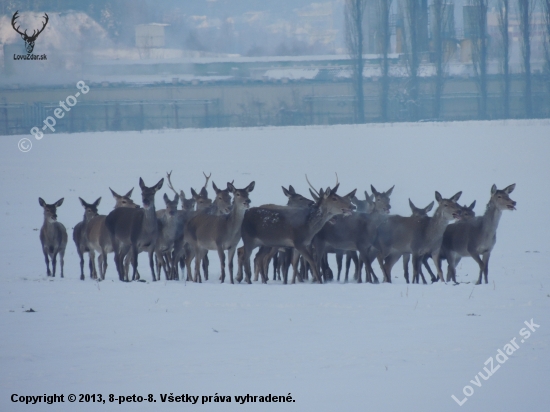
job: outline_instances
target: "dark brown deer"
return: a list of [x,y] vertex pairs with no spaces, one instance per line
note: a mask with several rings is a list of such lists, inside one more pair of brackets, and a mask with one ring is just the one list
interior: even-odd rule
[[89,253],[89,258],[90,278],[94,278],[94,267],[95,255],[93,250],[89,248],[86,233],[86,229],[89,223],[94,217],[98,216],[98,206],[101,200],[101,196],[95,202],[90,204],[79,197],[80,202],[84,208],[84,213],[83,220],[75,225],[73,232],[73,237],[80,260],[81,280],[85,280],[84,271],[84,254]]
[[[378,259],[383,270],[385,282],[391,282],[391,268],[404,253],[412,254],[413,262],[413,283],[418,283],[421,270],[421,263],[424,255],[431,255],[436,263],[438,278],[444,281],[439,260],[439,255],[444,231],[451,220],[460,218],[461,208],[457,203],[462,192],[457,193],[449,199],[444,199],[436,190],[435,195],[438,206],[432,217],[424,216],[416,216],[404,217],[396,215],[390,217],[378,227],[376,242],[375,246],[378,251]],[[405,277],[408,284],[409,277]],[[423,284],[426,282],[423,276]]]
[[149,256],[149,262],[153,281],[156,281],[155,271],[153,257],[155,246],[159,231],[155,208],[155,195],[157,191],[161,189],[164,181],[164,177],[155,185],[148,188],[140,177],[139,183],[142,193],[142,200],[143,208],[137,209],[119,208],[112,211],[106,218],[105,223],[110,233],[115,255],[115,264],[121,281],[128,280],[128,276],[125,272],[124,263],[124,259],[129,253],[131,257],[133,270],[132,280],[137,280],[138,254],[143,251],[147,252]]
[[179,202],[179,195],[176,193],[172,201],[165,193],[163,199],[167,208],[156,211],[156,213],[159,224],[159,234],[157,239],[155,249],[157,274],[159,281],[161,276],[161,266],[165,273],[166,280],[172,280],[174,271],[173,266],[178,263],[172,260],[174,247],[179,224],[177,207]]
[[33,34],[31,36],[27,35],[27,29],[23,32],[19,31],[20,26],[15,26],[18,15],[18,11],[16,11],[12,18],[11,24],[14,30],[19,34],[20,34],[25,43],[25,47],[28,54],[32,53],[34,49],[35,41],[45,28],[49,20],[48,16],[45,12],[44,17],[45,20],[41,29],[37,30],[33,30]]
[[[255,182],[253,181],[246,187],[242,189],[236,189],[232,184],[228,182],[228,186],[233,196],[233,203],[231,213],[224,215],[211,215],[203,213],[198,214],[189,220],[185,226],[184,231],[184,239],[194,251],[195,263],[195,269],[194,282],[202,282],[199,269],[202,259],[208,250],[217,250],[220,261],[221,269],[221,282],[223,283],[225,279],[225,250],[228,250],[228,263],[231,283],[234,283],[233,274],[233,258],[236,251],[236,247],[241,237],[241,225],[246,211],[249,207],[250,203],[249,193],[254,190]],[[186,257],[186,262],[188,273],[190,273],[191,257]]]
[[[372,213],[354,213],[349,216],[340,217],[332,222],[327,223],[312,241],[314,246],[319,264],[325,266],[322,261],[325,257],[325,253],[339,250],[346,251],[354,251],[359,252],[361,261],[365,262],[366,268],[366,282],[371,283],[371,282],[378,283],[378,279],[374,273],[371,266],[373,259],[370,255],[370,251],[373,246],[377,231],[378,226],[386,219],[391,208],[390,201],[390,197],[393,191],[394,186],[385,192],[378,192],[371,184],[371,189],[374,196],[374,205]],[[360,276],[356,279],[360,284],[361,278]]]
[[515,187],[515,183],[501,190],[497,189],[496,185],[491,186],[491,195],[484,215],[459,224],[449,225],[443,237],[442,253],[448,261],[448,276],[452,281],[456,283],[456,266],[462,257],[472,257],[478,264],[480,269],[479,276],[476,285],[482,284],[482,275],[486,283],[488,283],[488,265],[491,252],[496,243],[496,233],[503,210],[516,210],[516,202],[509,197]]
[[[44,255],[47,268],[47,276],[55,277],[57,256],[59,253],[60,259],[61,272],[60,275],[62,279],[64,276],[64,256],[68,238],[66,230],[63,224],[57,221],[57,208],[61,206],[64,200],[64,197],[52,204],[48,204],[41,198],[39,198],[39,203],[44,211],[44,221],[40,231],[40,239]],[[50,271],[49,258],[52,260],[52,265],[53,273]]]
[[[292,248],[274,248],[261,246],[254,259],[254,281],[258,281],[258,276],[262,273],[262,279],[265,275],[267,278],[269,264],[272,258],[277,258],[274,264],[273,273],[273,280],[276,280],[277,271],[283,271],[283,277],[287,277],[288,270],[292,253]],[[315,202],[296,192],[291,184],[288,189],[282,186],[283,193],[288,198],[286,207],[307,208],[313,206]],[[243,267],[244,247],[238,249],[239,265],[239,273],[242,274]],[[273,205],[263,205],[259,207],[270,207]],[[275,205],[276,208],[281,206]]]
[[[86,226],[85,232],[85,236],[87,243],[87,248],[95,253],[98,253],[99,279],[104,280],[107,268],[107,254],[113,252],[111,237],[109,232],[105,224],[106,215],[99,215],[92,218]],[[130,199],[133,190],[132,188],[129,192],[122,196],[118,194],[109,188],[115,200],[115,209],[120,207],[133,208],[139,208],[139,205],[135,204],[131,198]],[[93,269],[93,280],[98,278],[95,262],[92,259]]]
[[[351,198],[355,195],[356,189],[345,196],[336,195],[339,184],[332,189],[319,190],[319,200],[312,206],[308,208],[268,207],[259,207],[250,209],[245,215],[242,227],[242,235],[244,246],[244,264],[247,283],[251,283],[250,255],[255,248],[261,246],[295,248],[309,262],[315,282],[323,283],[309,248],[312,240],[315,235],[325,224],[328,220],[337,215],[343,214],[349,215],[355,207],[351,204]],[[297,260],[293,258],[294,274],[294,282],[296,277],[296,266]],[[263,277],[262,282],[267,283],[267,277]],[[287,283],[286,277],[283,283]]]

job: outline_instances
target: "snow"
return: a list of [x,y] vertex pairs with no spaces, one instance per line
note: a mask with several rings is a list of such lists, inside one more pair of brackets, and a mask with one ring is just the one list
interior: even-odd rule
[[[360,411],[544,410],[550,399],[546,386],[550,364],[550,272],[550,241],[548,235],[548,171],[550,120],[480,122],[375,124],[356,126],[181,130],[112,133],[46,134],[40,142],[31,137],[33,149],[25,154],[16,149],[22,135],[0,138],[1,230],[0,321],[0,411],[180,410],[187,405],[161,402],[160,394],[198,395],[197,410],[298,411]],[[150,186],[171,170],[174,187],[186,190],[202,187],[204,170],[218,186],[234,179],[237,189],[256,181],[251,204],[287,203],[280,186],[292,184],[298,192],[307,195],[306,173],[314,186],[333,186],[337,171],[343,194],[354,188],[386,190],[395,184],[391,212],[409,216],[408,198],[421,208],[434,200],[435,189],[447,197],[462,189],[461,205],[477,200],[476,213],[482,215],[493,182],[500,188],[517,183],[511,198],[517,201],[517,211],[503,213],[490,265],[489,285],[472,286],[478,270],[472,259],[463,259],[458,268],[459,284],[405,285],[400,262],[393,269],[393,284],[280,284],[219,284],[217,255],[210,253],[210,280],[202,284],[163,281],[152,283],[145,255],[140,255],[139,269],[147,283],[117,281],[111,254],[105,282],[79,279],[79,263],[73,242],[69,243],[65,259],[65,278],[47,279],[37,232],[43,221],[38,196],[50,203],[62,197],[66,198],[57,215],[69,231],[84,215],[78,196],[90,202],[101,196],[100,213],[108,213],[114,204],[108,186],[122,194],[135,187],[133,198],[139,202],[139,176]],[[292,395],[293,403],[208,403],[201,406],[201,396]],[[505,345],[515,337],[519,347],[481,387],[470,382]],[[11,403],[11,395],[39,395],[64,394],[66,402],[57,405]],[[153,395],[158,403],[109,403],[108,395]],[[107,404],[67,403],[68,394],[102,394]],[[520,331],[531,318],[539,327],[522,343]],[[463,387],[471,386],[475,393],[460,408],[451,396],[463,400]],[[157,208],[163,207],[162,194],[170,193],[166,184],[156,196]]]

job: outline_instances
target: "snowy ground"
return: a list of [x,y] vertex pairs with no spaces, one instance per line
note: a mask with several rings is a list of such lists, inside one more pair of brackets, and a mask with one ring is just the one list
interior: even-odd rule
[[[544,410],[550,402],[547,386],[550,368],[550,242],[548,236],[550,121],[511,121],[503,122],[433,123],[325,127],[162,131],[62,135],[48,133],[40,142],[29,136],[34,146],[28,154],[17,150],[18,136],[0,138],[0,238],[2,266],[0,273],[0,411],[175,410],[190,408],[205,410],[363,411]],[[233,285],[217,283],[219,267],[213,254],[211,280],[202,284],[160,281],[152,284],[144,255],[140,259],[140,270],[147,282],[120,283],[110,256],[106,282],[80,281],[77,254],[72,240],[66,249],[65,278],[47,279],[37,232],[43,221],[38,196],[51,203],[62,197],[66,199],[57,214],[70,233],[83,214],[78,195],[90,202],[102,195],[101,213],[107,214],[114,204],[107,187],[123,193],[134,187],[134,199],[139,200],[138,177],[151,186],[173,168],[173,185],[186,191],[203,185],[202,171],[209,172],[218,186],[234,179],[238,188],[257,181],[251,196],[253,205],[286,202],[279,186],[291,184],[301,193],[308,193],[304,173],[318,186],[333,185],[337,171],[343,194],[354,188],[386,190],[393,185],[392,212],[409,215],[408,198],[423,207],[433,200],[435,189],[447,197],[462,189],[461,204],[477,201],[476,213],[482,215],[493,182],[500,188],[516,182],[512,198],[517,201],[517,212],[504,212],[490,266],[489,285],[475,287],[470,283],[478,273],[472,260],[463,260],[458,270],[460,285],[405,285],[400,263],[395,266],[393,284],[370,285],[362,284]],[[494,358],[514,336],[519,347],[487,381],[476,377],[490,356]],[[11,394],[25,395],[64,394],[65,403],[28,405],[10,402]],[[290,395],[295,403],[236,403],[234,395]],[[110,404],[108,395],[153,395],[157,404]],[[200,396],[195,406],[161,402],[161,394]],[[78,403],[78,394],[102,394],[106,404]],[[526,340],[519,333],[529,320],[541,326]],[[202,396],[231,396],[231,403],[202,403]],[[463,401],[465,385],[475,391],[460,408],[451,396]],[[155,198],[161,207],[166,185]],[[77,404],[67,402],[68,394],[77,394]]]

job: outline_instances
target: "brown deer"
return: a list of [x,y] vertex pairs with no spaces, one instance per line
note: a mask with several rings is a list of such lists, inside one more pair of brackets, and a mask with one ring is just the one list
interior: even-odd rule
[[84,213],[83,220],[75,225],[73,232],[73,237],[80,260],[81,275],[80,279],[85,280],[84,271],[84,253],[88,252],[89,258],[90,278],[94,278],[94,264],[95,258],[94,251],[89,248],[86,236],[86,230],[87,226],[92,219],[98,215],[98,206],[101,200],[101,197],[97,199],[94,203],[89,204],[79,197],[80,202],[84,208]]
[[516,202],[509,197],[515,187],[515,183],[501,190],[497,189],[496,185],[491,186],[491,195],[485,211],[484,215],[462,223],[450,225],[445,233],[443,238],[442,253],[446,258],[448,262],[448,276],[452,281],[456,283],[456,266],[462,257],[472,257],[478,264],[480,269],[479,276],[476,285],[482,284],[482,275],[486,283],[488,283],[488,265],[491,252],[496,243],[496,233],[503,210],[516,210]]
[[[311,267],[315,282],[323,283],[309,248],[312,240],[315,235],[325,224],[328,220],[337,215],[343,214],[349,215],[355,207],[351,204],[351,198],[355,195],[356,189],[345,196],[340,196],[336,194],[339,184],[332,189],[319,190],[319,200],[312,206],[308,208],[270,207],[258,207],[250,209],[244,217],[242,228],[242,237],[244,245],[244,264],[247,283],[251,283],[250,255],[255,248],[260,246],[293,248],[302,254]],[[296,279],[296,253],[293,260],[294,272],[293,283]],[[264,277],[261,282],[266,283],[268,278]],[[287,283],[286,277],[283,283]]]
[[[377,228],[387,217],[391,208],[390,201],[390,197],[393,191],[394,186],[385,192],[378,192],[371,184],[371,189],[374,196],[374,204],[372,213],[355,213],[346,217],[344,216],[326,224],[313,240],[313,244],[319,265],[326,267],[322,262],[327,252],[340,250],[347,251],[354,251],[359,252],[361,261],[365,262],[366,268],[366,282],[371,283],[371,282],[378,283],[378,279],[374,273],[371,266],[373,258],[369,256],[370,252],[375,240]],[[358,276],[357,280],[360,284],[362,279]]]
[[172,261],[174,246],[178,229],[179,220],[177,207],[179,202],[179,195],[176,193],[172,201],[165,193],[163,199],[167,208],[156,211],[157,218],[159,222],[159,232],[155,248],[157,274],[159,281],[161,274],[161,266],[165,273],[166,280],[172,280],[174,270],[173,265],[178,263]]
[[[233,195],[233,203],[231,213],[224,215],[211,215],[203,213],[198,214],[189,220],[185,226],[184,231],[184,239],[194,251],[195,263],[195,269],[194,282],[202,282],[199,269],[202,259],[208,250],[217,250],[220,261],[221,269],[221,282],[223,283],[225,279],[225,250],[228,250],[228,263],[231,283],[234,283],[233,274],[233,258],[236,251],[236,247],[241,237],[241,225],[246,211],[249,207],[250,203],[249,193],[254,190],[255,182],[253,181],[246,187],[242,189],[236,189],[232,184],[228,182],[229,189]],[[186,265],[189,274],[192,257],[186,257]]]
[[[106,215],[97,215],[90,220],[86,226],[85,233],[85,237],[88,249],[93,251],[93,254],[98,253],[99,279],[104,280],[107,268],[107,254],[113,252],[111,237],[109,232],[105,224]],[[132,188],[129,192],[122,196],[118,194],[109,188],[115,200],[115,209],[123,207],[130,208],[139,208],[139,205],[135,204],[131,198],[130,198],[133,191]],[[95,262],[96,261],[92,260],[93,270],[93,280],[98,278]]]
[[[273,280],[276,280],[277,271],[283,270],[283,277],[287,276],[290,260],[289,258],[292,254],[292,248],[274,248],[261,246],[254,259],[254,281],[257,281],[260,274],[267,277],[269,264],[272,258],[276,258],[273,269],[274,273]],[[313,206],[315,202],[296,192],[291,184],[288,189],[282,186],[283,193],[288,198],[286,207],[307,208]],[[238,248],[239,268],[239,273],[242,273],[243,267],[244,247]],[[274,205],[263,205],[259,207],[270,207]],[[275,207],[281,207],[276,205]]]
[[149,256],[149,262],[153,281],[156,281],[153,255],[159,231],[154,201],[156,192],[161,189],[164,181],[164,177],[155,185],[148,188],[140,177],[139,184],[141,189],[143,208],[137,209],[119,208],[112,211],[106,218],[105,223],[111,236],[115,258],[115,264],[121,281],[127,281],[128,277],[125,272],[124,263],[124,259],[129,253],[131,257],[133,270],[132,280],[137,280],[138,254],[143,251],[147,252]]
[[[58,253],[60,257],[61,272],[60,277],[64,278],[64,256],[68,238],[66,230],[63,224],[57,221],[57,208],[61,206],[64,200],[64,197],[52,204],[48,204],[41,198],[39,198],[39,203],[44,211],[44,221],[40,231],[40,239],[44,255],[47,268],[47,276],[55,277],[56,267],[56,260]],[[49,258],[52,260],[52,265],[53,273],[50,271]]]
[[[415,216],[405,217],[397,215],[391,216],[378,227],[377,236],[375,246],[378,251],[378,259],[383,270],[385,282],[391,282],[391,268],[404,253],[412,254],[413,262],[413,283],[418,283],[423,255],[431,255],[436,263],[439,278],[443,280],[439,256],[443,234],[448,224],[451,220],[460,218],[461,208],[457,203],[462,192],[457,193],[449,199],[444,199],[436,190],[435,195],[438,206],[432,217],[424,216]],[[423,284],[426,282],[422,274]],[[405,277],[408,284],[409,277]]]

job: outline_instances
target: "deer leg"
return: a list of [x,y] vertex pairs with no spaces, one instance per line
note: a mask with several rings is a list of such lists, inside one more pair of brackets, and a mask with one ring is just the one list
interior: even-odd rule
[[88,250],[89,258],[90,278],[95,279],[99,278],[98,277],[95,261],[95,252],[94,250],[90,248],[89,252]]
[[477,283],[476,281],[476,285],[478,285],[482,283],[482,279],[484,267],[484,264],[482,260],[478,254],[474,251],[475,252],[470,252],[471,257],[475,260],[479,267],[479,277]]
[[236,250],[236,246],[234,246],[229,249],[228,250],[228,264],[230,276],[230,280],[231,284],[234,284],[233,269],[233,261]]
[[250,257],[253,251],[253,247],[245,245],[247,244],[245,243],[244,249],[243,262],[245,271],[246,281],[249,284],[251,284],[251,274]]
[[161,275],[162,258],[160,252],[155,252],[154,255],[154,257],[156,261],[156,272],[160,281]]
[[336,253],[337,271],[337,280],[339,283],[342,268],[343,258],[343,252],[341,251],[337,251]]
[[221,245],[216,245],[218,246],[217,250],[220,261],[221,271],[221,283],[224,283],[225,277],[226,276],[225,271],[225,252]]
[[[138,250],[137,245],[132,244],[131,250],[132,256],[131,262],[132,264],[133,273],[132,277],[132,281],[139,280],[139,276],[137,272],[138,262],[138,257],[139,253]],[[154,269],[152,262],[150,262],[151,268],[153,272],[153,280],[155,280]]]
[[195,247],[195,267],[194,278],[194,282],[198,283],[202,283],[202,277],[201,279],[200,269],[202,261],[207,251],[208,250],[202,249],[200,249],[197,244]]
[[243,274],[244,256],[244,247],[239,247],[237,250],[237,255],[238,269],[236,277],[237,282],[241,282],[243,278]]
[[[401,256],[398,254],[390,254],[390,255],[386,257],[384,262],[382,266],[383,272],[384,272],[385,282],[390,282],[391,284],[391,271],[396,262],[398,261]],[[409,283],[409,278],[405,277],[407,283]]]
[[403,264],[404,276],[407,280],[409,277],[409,264],[411,255],[408,253],[404,254],[403,254],[402,258]]
[[[374,284],[379,284],[379,280],[374,271],[372,267],[372,263],[373,263],[377,256],[377,250],[370,246],[367,252],[367,257],[368,265],[364,266],[366,271],[370,271],[373,281]],[[391,283],[391,277],[388,282]]]
[[80,245],[77,249],[77,252],[79,256],[80,260],[80,265],[81,273],[80,280],[85,280],[84,269],[84,256],[81,250]]
[[208,280],[208,270],[209,264],[208,253],[207,251],[202,260],[202,266],[205,280]]
[[456,268],[461,258],[454,253],[450,252],[448,253],[447,254],[447,260],[448,264],[447,271],[447,282],[452,281],[456,284],[457,284],[456,277]]
[[45,257],[45,261],[47,268],[47,275],[48,277],[51,276],[50,265],[48,253],[46,249],[43,249],[44,257]]
[[302,255],[303,257],[310,266],[310,267],[314,280],[321,284],[323,283],[323,281],[319,274],[319,271],[317,266],[311,255],[310,251],[308,250],[307,246],[300,245],[300,246],[296,248]]
[[263,247],[260,247],[258,251],[255,256],[254,261],[254,281],[257,282],[259,278],[260,270],[260,264]]
[[273,281],[277,280],[278,277],[280,281],[280,273],[279,256],[279,252],[277,248],[275,248],[275,252],[273,256],[272,263],[273,261]]
[[484,276],[485,284],[489,283],[488,282],[488,269],[490,254],[490,252],[487,252],[483,254],[484,272]]
[[63,249],[60,253],[60,274],[61,278],[64,278],[64,255],[65,251]]
[[98,258],[101,274],[101,280],[105,280],[106,271],[107,267],[107,254],[106,252],[102,252],[99,256]]
[[430,276],[432,283],[436,282],[439,280],[438,279],[432,271],[428,261],[429,261],[430,256],[431,255],[427,254],[423,256],[422,261],[423,266],[426,268],[430,275]]
[[[52,277],[55,277],[56,270],[56,266],[57,252],[54,252],[52,255],[51,259],[52,261]],[[480,276],[481,278],[481,273]]]
[[[297,277],[299,282],[301,278],[302,279],[303,279],[299,271],[298,267],[301,256],[297,249],[292,249],[292,257],[291,262],[293,269],[293,273],[292,284],[295,284],[296,280]],[[285,276],[284,280],[284,284],[287,284],[287,280]],[[287,273],[288,275],[288,271],[287,269]]]

